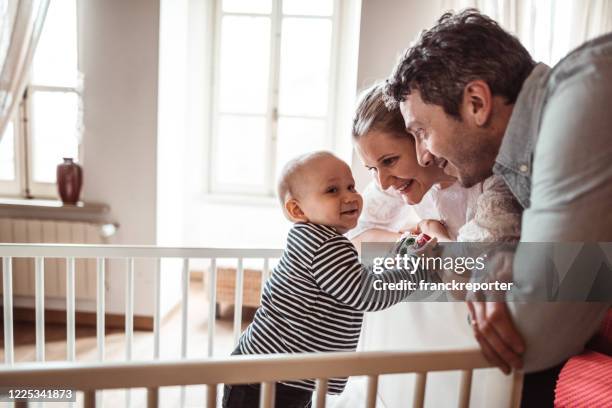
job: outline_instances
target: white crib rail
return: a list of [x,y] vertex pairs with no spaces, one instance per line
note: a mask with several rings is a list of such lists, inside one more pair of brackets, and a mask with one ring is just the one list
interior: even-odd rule
[[[279,249],[194,248],[139,246],[84,245],[76,244],[0,244],[0,256],[3,260],[5,363],[10,364],[14,361],[13,338],[12,258],[34,258],[36,262],[37,277],[41,277],[45,258],[65,258],[67,262],[66,278],[67,360],[75,360],[75,293],[74,289],[75,259],[82,258],[97,259],[97,308],[98,356],[101,361],[104,357],[104,266],[107,259],[126,259],[126,281],[125,332],[127,340],[126,359],[130,360],[133,334],[134,258],[149,258],[158,260],[155,277],[154,348],[154,358],[159,358],[160,309],[160,258],[174,258],[183,259],[182,279],[181,356],[186,358],[187,338],[188,269],[189,259],[209,259],[211,263],[209,282],[211,305],[207,355],[212,356],[213,348],[216,284],[216,260],[222,258],[237,259],[238,264],[235,289],[234,342],[239,338],[242,321],[241,309],[242,303],[243,259],[263,259],[264,263],[263,278],[267,278],[269,258],[279,258],[283,251]],[[44,286],[37,280],[36,303],[36,324],[37,346],[39,350],[44,350]],[[43,354],[39,351],[40,362],[45,360]]]
[[[208,332],[207,356],[212,357],[214,350],[217,259],[228,258],[237,260],[235,292],[234,339],[237,343],[242,323],[241,309],[244,274],[243,259],[263,259],[262,284],[269,275],[269,259],[281,257],[281,249],[194,248],[58,244],[0,244],[3,269],[4,340],[5,367],[0,372],[0,384],[31,387],[60,386],[84,391],[86,406],[102,406],[102,395],[95,390],[126,388],[126,406],[130,405],[130,388],[145,387],[148,391],[147,403],[149,407],[158,406],[160,386],[207,384],[208,406],[215,406],[217,384],[262,383],[262,406],[273,406],[274,381],[303,378],[316,378],[315,407],[324,407],[328,378],[358,375],[368,376],[367,406],[375,406],[379,375],[401,373],[416,373],[413,406],[423,407],[427,372],[443,370],[463,370],[459,395],[459,407],[469,407],[472,370],[489,366],[478,350],[421,353],[403,352],[330,353],[315,355],[277,356],[242,356],[229,359],[185,360],[174,362],[160,362],[160,273],[161,259],[170,258],[182,259],[181,340],[181,358],[187,358],[187,311],[189,286],[188,275],[189,259],[210,259],[210,267],[208,276],[210,305]],[[99,364],[69,363],[40,363],[44,358],[44,258],[66,258],[67,361],[75,361],[75,293],[74,289],[75,259],[88,258],[97,259],[97,343]],[[14,366],[12,274],[12,258],[34,258],[36,274],[36,359],[39,363],[20,363]],[[105,263],[107,259],[126,259],[126,304],[125,309],[126,363],[104,363],[104,293]],[[133,329],[134,258],[156,259],[154,294],[154,334],[153,361],[144,363],[131,362]],[[519,406],[522,382],[520,375],[516,374],[513,398],[509,406]],[[181,391],[181,407],[184,401],[184,392]]]
[[[262,383],[261,407],[274,407],[273,397],[274,383],[280,380],[292,380],[306,378],[316,378],[315,407],[325,407],[325,394],[327,387],[327,379],[331,377],[368,376],[368,394],[366,408],[375,407],[375,395],[379,376],[384,374],[421,373],[436,371],[465,370],[470,373],[475,369],[490,367],[479,350],[450,350],[430,352],[368,352],[283,355],[238,356],[220,359],[111,363],[49,363],[44,366],[28,363],[21,363],[0,372],[0,384],[9,382],[16,387],[44,388],[50,386],[76,390],[85,392],[85,407],[96,407],[94,394],[97,389],[145,388],[156,393],[159,387],[185,385],[207,385],[207,407],[212,408],[217,405],[216,384]],[[520,406],[522,375],[516,372],[512,396],[508,403],[508,408]],[[470,382],[462,381],[460,395],[470,395],[466,387],[470,387]],[[148,408],[156,407],[156,399],[148,398]],[[418,380],[415,385],[415,395],[424,384]],[[459,406],[464,408],[469,401],[460,398]],[[414,401],[413,407],[422,407],[422,399]]]
[[[14,363],[12,269],[13,258],[33,258],[35,263],[36,351],[37,361],[44,361],[44,258],[64,258],[66,262],[66,291],[67,353],[66,360],[72,361],[76,360],[75,327],[75,260],[83,258],[97,259],[97,301],[96,316],[98,360],[104,362],[105,310],[104,296],[105,266],[107,259],[125,259],[126,263],[125,287],[126,293],[125,316],[126,360],[131,361],[133,342],[134,294],[134,262],[135,258],[156,259],[154,286],[154,338],[153,357],[156,361],[160,356],[160,336],[161,326],[160,305],[161,287],[160,282],[161,259],[182,259],[183,263],[181,274],[181,358],[187,358],[187,316],[189,285],[189,259],[210,259],[209,282],[210,307],[208,331],[207,357],[214,354],[214,345],[216,294],[217,259],[229,258],[237,260],[235,295],[234,332],[232,338],[237,342],[241,329],[242,284],[244,274],[243,259],[263,259],[262,282],[268,277],[269,258],[280,258],[282,249],[193,248],[142,246],[123,246],[67,244],[0,244],[0,254],[3,266],[4,346],[5,364],[10,365]],[[158,395],[151,393],[148,400],[156,402]],[[126,395],[126,406],[130,406],[130,391]],[[97,394],[96,403],[101,404],[101,395]],[[184,400],[184,390],[181,390],[181,407]]]

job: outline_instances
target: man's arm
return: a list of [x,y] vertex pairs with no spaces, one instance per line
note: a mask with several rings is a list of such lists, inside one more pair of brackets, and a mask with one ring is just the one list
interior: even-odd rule
[[[533,162],[531,200],[531,207],[524,212],[521,242],[597,242],[612,241],[612,145],[610,137],[612,133],[612,116],[609,111],[612,97],[612,60],[609,56],[579,67],[573,66],[571,76],[563,80],[548,100],[542,120]],[[603,302],[546,303],[542,302],[526,303],[512,302],[508,304],[512,319],[504,307],[494,306],[496,319],[485,316],[475,323],[477,336],[485,354],[493,354],[491,361],[502,360],[502,365],[517,365],[515,357],[520,346],[509,323],[515,322],[526,342],[525,371],[538,371],[555,365],[581,351],[584,345],[597,329],[610,303],[609,298]],[[548,290],[551,281],[547,278],[558,272],[552,262],[546,259],[550,254],[545,251],[530,251],[529,244],[521,244],[513,260],[514,280],[520,282],[516,295],[528,298],[531,293]],[[598,270],[571,268],[563,278],[575,282],[593,280]],[[604,288],[603,292],[612,293],[612,288]]]
[[[595,242],[612,241],[612,116],[610,112],[610,100],[612,96],[612,58],[600,61],[601,66],[594,68],[592,63],[573,68],[577,72],[561,82],[549,99],[543,115],[533,163],[531,205],[523,214],[522,242]],[[584,345],[597,329],[610,303],[581,302],[569,303],[562,302],[526,304],[516,302],[508,304],[516,322],[527,341],[525,368],[530,371],[548,368],[581,351]],[[514,281],[547,282],[543,278],[552,271],[519,268],[514,265]],[[570,269],[567,273],[581,276],[563,276],[565,280],[593,282],[597,272],[595,264],[590,270]],[[515,257],[515,264],[554,267],[550,262],[522,261],[518,252]],[[549,255],[539,250],[542,257]]]

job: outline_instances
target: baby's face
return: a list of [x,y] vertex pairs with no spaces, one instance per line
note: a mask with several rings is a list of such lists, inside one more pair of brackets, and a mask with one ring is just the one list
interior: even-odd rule
[[338,158],[325,156],[316,159],[308,169],[304,171],[303,177],[300,181],[300,196],[298,200],[301,209],[309,222],[333,227],[342,234],[355,227],[362,209],[362,197],[355,189],[355,183],[349,166]]

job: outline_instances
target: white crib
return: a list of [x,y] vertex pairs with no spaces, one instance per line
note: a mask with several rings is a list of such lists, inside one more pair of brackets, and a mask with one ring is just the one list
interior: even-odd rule
[[[237,259],[233,332],[235,343],[240,333],[244,270],[243,259],[263,259],[262,284],[269,273],[269,260],[280,257],[281,250],[273,249],[183,248],[140,246],[114,246],[35,244],[0,244],[3,269],[4,345],[5,363],[0,370],[0,387],[43,389],[51,387],[76,390],[84,393],[84,407],[102,406],[102,390],[117,389],[147,388],[147,407],[159,406],[159,387],[197,385],[206,385],[206,407],[215,407],[219,404],[218,392],[219,384],[262,383],[260,407],[273,407],[274,385],[276,381],[307,378],[317,379],[313,407],[326,407],[327,379],[332,377],[367,376],[367,391],[363,405],[367,407],[376,407],[378,377],[385,374],[416,373],[412,403],[415,408],[424,406],[427,372],[457,370],[462,372],[458,399],[460,408],[469,406],[473,370],[490,366],[478,350],[452,350],[425,352],[395,352],[391,351],[292,355],[242,356],[221,359],[213,358],[217,259]],[[33,258],[35,267],[36,341],[36,362],[14,364],[13,330],[12,262],[14,258]],[[66,294],[67,362],[45,362],[44,349],[44,258],[66,258]],[[80,258],[97,259],[97,363],[75,362],[75,260]],[[182,259],[181,359],[177,361],[159,361],[160,329],[160,261],[167,258]],[[155,278],[155,306],[153,335],[154,349],[152,361],[140,362],[131,361],[133,342],[134,258],[156,259]],[[126,300],[125,308],[126,362],[104,362],[105,310],[104,297],[105,263],[109,259],[126,259]],[[189,259],[209,259],[208,286],[210,300],[207,354],[207,359],[187,359],[187,307],[189,288]],[[522,387],[522,373],[515,373],[511,397],[507,403],[508,407],[519,407]],[[129,390],[126,399],[126,406],[130,405]],[[181,393],[181,406],[184,406],[184,393]]]

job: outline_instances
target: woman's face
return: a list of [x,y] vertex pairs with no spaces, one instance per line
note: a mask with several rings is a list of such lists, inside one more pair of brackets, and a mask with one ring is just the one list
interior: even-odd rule
[[360,138],[356,143],[356,149],[363,163],[375,178],[380,187],[385,190],[391,187],[398,191],[407,204],[416,204],[420,202],[427,191],[436,183],[453,180],[452,178],[444,174],[443,170],[435,166],[423,167],[419,165],[417,161],[414,141],[410,135],[397,136],[387,132],[373,131]]

